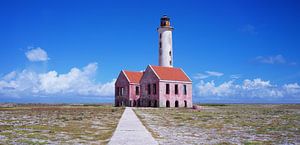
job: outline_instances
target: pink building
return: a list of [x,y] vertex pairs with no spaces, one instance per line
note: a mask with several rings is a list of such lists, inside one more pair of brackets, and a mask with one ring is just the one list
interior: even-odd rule
[[140,81],[143,74],[143,72],[138,72],[126,71],[122,70],[119,75],[117,80],[115,84],[115,106],[137,106],[137,102],[140,97]]
[[181,68],[177,68],[173,67],[172,36],[173,27],[170,26],[170,19],[166,16],[161,17],[161,23],[158,29],[159,35],[159,66],[148,65],[144,72],[138,72],[126,71],[122,70],[119,75],[115,84],[115,106],[123,106],[146,107],[192,107],[192,81]]

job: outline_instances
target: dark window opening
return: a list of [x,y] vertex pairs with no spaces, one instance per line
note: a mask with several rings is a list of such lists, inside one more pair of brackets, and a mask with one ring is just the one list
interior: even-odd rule
[[170,50],[169,52],[169,56],[173,55],[172,54]]
[[160,32],[160,40],[162,38],[162,34]]
[[139,88],[140,87],[136,86],[136,91],[135,89],[136,95],[139,95]]
[[170,107],[170,101],[168,99],[166,102],[166,107]]
[[156,84],[153,84],[153,94],[156,94]]
[[122,86],[120,89],[120,96],[123,96],[124,90],[124,88]]
[[171,64],[169,65],[172,65],[172,61],[168,62]]
[[169,94],[170,92],[170,85],[168,84],[166,84],[166,94]]
[[187,93],[187,86],[185,84],[183,87],[184,91],[183,89],[184,93],[185,96]]
[[148,89],[147,87],[148,91],[148,94],[151,94],[151,86],[152,85],[148,84]]
[[185,99],[184,104],[184,106],[187,107],[187,101]]
[[175,103],[175,107],[179,107],[179,103],[176,99]]
[[158,103],[156,99],[154,102],[154,107],[158,107]]
[[178,84],[175,84],[175,94],[178,94]]
[[159,48],[162,48],[162,44],[163,43],[159,42]]

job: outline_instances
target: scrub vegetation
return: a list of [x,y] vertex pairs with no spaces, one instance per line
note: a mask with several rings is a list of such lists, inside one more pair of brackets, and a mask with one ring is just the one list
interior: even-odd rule
[[202,104],[202,110],[197,110],[182,108],[136,108],[135,111],[144,124],[160,144],[300,144],[300,105],[246,105]]
[[0,144],[107,144],[113,133],[123,112],[124,108],[115,108],[110,105],[78,106],[70,106],[66,105],[60,106],[49,106],[26,105],[7,108],[0,108]]

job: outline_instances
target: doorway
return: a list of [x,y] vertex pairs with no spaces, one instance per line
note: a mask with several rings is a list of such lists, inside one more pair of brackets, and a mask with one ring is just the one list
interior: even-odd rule
[[158,107],[158,104],[156,99],[154,102],[154,107]]
[[175,107],[179,107],[179,103],[176,99],[175,103]]
[[166,107],[170,107],[170,101],[168,99],[166,102]]

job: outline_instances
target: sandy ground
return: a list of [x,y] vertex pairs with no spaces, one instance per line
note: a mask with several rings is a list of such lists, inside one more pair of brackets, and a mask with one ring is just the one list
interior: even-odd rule
[[213,106],[204,106],[204,109],[200,111],[182,108],[135,108],[135,112],[144,124],[160,144],[300,144],[300,105],[227,105]]

